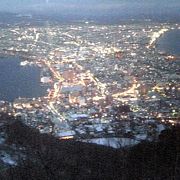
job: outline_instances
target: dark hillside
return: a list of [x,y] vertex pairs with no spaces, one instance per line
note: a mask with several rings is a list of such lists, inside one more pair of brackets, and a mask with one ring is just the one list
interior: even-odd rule
[[174,127],[171,129],[163,131],[159,138],[159,142],[143,142],[140,144],[129,149],[121,150],[117,150],[102,146],[72,141],[63,141],[46,134],[41,134],[36,130],[23,125],[20,121],[15,120],[10,122],[5,126],[7,137],[6,143],[10,144],[14,144],[18,147],[24,147],[24,152],[26,155],[26,160],[19,159],[19,165],[0,172],[0,179],[5,180],[61,180],[59,179],[68,180],[91,180],[95,179],[104,180],[122,180],[156,180],[175,180],[180,178],[180,127]]

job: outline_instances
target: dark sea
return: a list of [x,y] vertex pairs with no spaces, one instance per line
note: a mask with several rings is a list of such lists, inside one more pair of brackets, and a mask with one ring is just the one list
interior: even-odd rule
[[15,57],[9,56],[11,57],[0,57],[0,100],[8,101],[11,102],[15,99],[19,97],[26,98],[40,97],[45,95],[47,92],[47,87],[43,86],[41,86],[40,79],[40,68],[34,65],[30,66],[20,66],[21,61],[19,57]]
[[171,30],[167,32],[162,36],[161,36],[157,42],[157,46],[156,46],[158,50],[159,51],[164,52],[170,55],[180,56],[180,29],[173,29],[175,30]]

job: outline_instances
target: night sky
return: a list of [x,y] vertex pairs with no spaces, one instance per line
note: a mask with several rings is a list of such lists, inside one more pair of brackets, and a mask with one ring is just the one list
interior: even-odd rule
[[[51,10],[49,9],[56,11],[64,9],[73,10],[80,10],[78,9],[85,10],[96,10],[96,11],[100,10],[104,11],[109,10],[125,10],[123,9],[137,11],[138,9],[145,10],[149,9],[150,10],[154,9],[158,10],[162,10],[166,11],[166,7],[168,10],[172,10],[176,9],[180,7],[180,1],[178,0],[0,0],[0,11],[30,11],[28,10],[37,11],[42,11]],[[83,10],[82,13],[84,12]]]
[[37,14],[45,16],[58,17],[67,17],[70,19],[76,18],[77,19],[90,19],[94,20],[101,19],[109,19],[109,21],[117,21],[117,19],[147,19],[167,21],[171,21],[180,22],[180,11],[179,13],[180,5],[180,0],[0,0],[0,12],[26,13]]

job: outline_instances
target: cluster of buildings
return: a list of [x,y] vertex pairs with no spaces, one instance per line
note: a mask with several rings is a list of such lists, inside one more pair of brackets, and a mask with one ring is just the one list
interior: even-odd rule
[[162,24],[157,24],[150,22],[144,23],[117,25],[105,25],[83,24],[83,23],[72,25],[49,25],[46,27],[13,27],[0,30],[1,43],[0,48],[0,53],[18,53],[23,59],[23,65],[34,63],[41,67],[42,75],[40,80],[42,84],[49,84],[49,88],[45,97],[41,97],[32,99],[23,98],[15,100],[14,103],[0,102],[0,111],[6,111],[17,116],[21,116],[23,122],[30,126],[37,128],[43,133],[50,133],[61,139],[75,138],[80,139],[109,138],[113,137],[126,138],[131,138],[137,140],[156,138],[159,133],[169,124],[174,125],[179,122],[180,115],[178,111],[180,105],[178,101],[180,97],[179,90],[180,90],[178,68],[176,60],[170,61],[155,48],[149,47],[156,42],[155,38],[159,34],[161,35],[165,29],[178,28],[178,25]]

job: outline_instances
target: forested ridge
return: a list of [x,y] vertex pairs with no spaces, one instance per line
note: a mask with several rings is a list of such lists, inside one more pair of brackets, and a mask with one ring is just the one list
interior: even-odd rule
[[0,171],[0,179],[5,180],[74,180],[92,180],[96,179],[103,180],[156,180],[176,180],[180,179],[180,127],[176,126],[163,131],[160,135],[158,141],[150,142],[145,141],[137,145],[127,149],[115,149],[98,145],[79,142],[72,140],[68,140],[64,141],[47,134],[40,134],[38,130],[28,127],[18,120],[8,116],[1,116],[1,121],[6,122],[3,127],[6,133],[6,142],[7,144],[16,146],[16,148],[21,148],[26,157],[25,159],[19,158],[18,162],[18,166],[11,167]]

